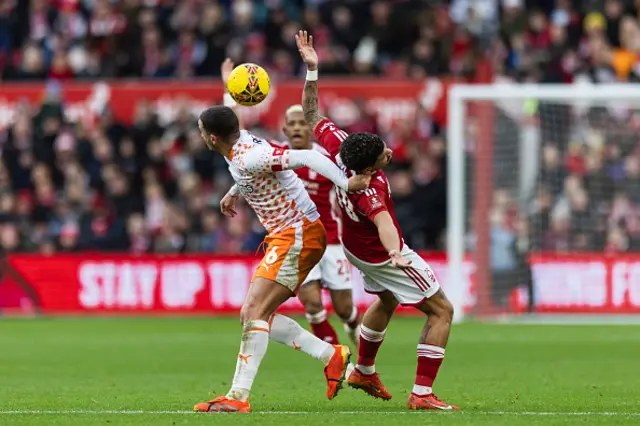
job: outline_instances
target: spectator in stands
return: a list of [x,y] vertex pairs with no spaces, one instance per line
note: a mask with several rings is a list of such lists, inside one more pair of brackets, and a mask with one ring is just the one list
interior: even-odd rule
[[[253,60],[269,66],[274,81],[294,77],[301,69],[291,35],[302,26],[312,30],[325,74],[382,74],[390,77],[423,79],[443,74],[459,76],[473,71],[482,56],[492,57],[499,79],[526,82],[593,82],[640,81],[636,68],[640,46],[640,12],[635,1],[609,0],[598,2],[497,0],[454,0],[437,4],[412,0],[341,2],[283,0],[278,2],[188,0],[177,2],[0,0],[0,67],[3,79],[20,80],[132,77],[147,79],[216,76],[222,59],[229,54],[238,62]],[[197,251],[254,251],[264,232],[241,204],[242,220],[229,222],[218,214],[217,204],[228,185],[225,163],[202,147],[194,116],[185,103],[170,122],[157,116],[150,103],[140,99],[132,126],[117,122],[107,110],[92,123],[67,123],[58,84],[51,83],[41,106],[21,108],[1,138],[0,187],[1,245],[8,250],[128,250],[134,253]],[[639,250],[640,167],[637,114],[623,105],[584,105],[575,108],[564,103],[539,103],[536,113],[543,143],[534,194],[516,194],[532,207],[518,216],[494,204],[494,240],[516,244],[518,250],[500,259],[515,266],[529,245],[534,250]],[[446,137],[423,108],[413,118],[381,126],[375,113],[358,101],[356,117],[344,126],[350,131],[380,132],[394,149],[398,169],[389,173],[401,221],[417,247],[442,250],[446,219]],[[466,131],[470,176],[479,123],[471,116]],[[500,128],[515,128],[513,117],[498,117]],[[512,175],[497,169],[497,179]],[[509,198],[516,197],[514,184]]]

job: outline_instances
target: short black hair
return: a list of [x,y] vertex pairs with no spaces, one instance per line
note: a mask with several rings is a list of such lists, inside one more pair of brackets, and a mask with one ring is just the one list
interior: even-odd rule
[[229,139],[232,137],[239,135],[239,120],[236,114],[231,108],[221,105],[217,105],[204,110],[200,115],[200,120],[205,131],[218,137],[225,140]]
[[361,132],[351,134],[346,137],[341,146],[340,153],[340,157],[343,163],[348,169],[360,172],[374,165],[384,150],[385,145],[383,140],[377,135],[370,133]]

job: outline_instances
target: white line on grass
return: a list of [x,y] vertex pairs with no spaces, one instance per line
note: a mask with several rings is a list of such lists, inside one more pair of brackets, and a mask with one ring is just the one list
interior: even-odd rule
[[[140,410],[0,410],[0,415],[197,415],[192,411],[168,410],[151,411]],[[524,411],[462,411],[461,414],[472,414],[500,416],[606,416],[629,417],[640,417],[640,412],[546,412]],[[379,414],[386,415],[414,415],[424,413],[419,411],[343,411],[341,412],[332,412],[332,414],[347,415]],[[325,415],[329,413],[321,411],[265,411],[263,412],[253,412],[252,415],[314,415],[312,414]]]

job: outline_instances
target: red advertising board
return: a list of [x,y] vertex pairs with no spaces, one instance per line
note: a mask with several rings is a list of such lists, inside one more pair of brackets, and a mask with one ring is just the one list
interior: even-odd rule
[[[131,313],[139,314],[236,313],[241,307],[254,271],[260,259],[252,256],[151,256],[103,255],[89,256],[67,255],[44,256],[36,255],[13,255],[7,261],[15,273],[34,291],[33,303],[45,314],[108,314]],[[366,308],[376,297],[364,292],[359,273],[354,270],[354,299],[359,308]],[[443,256],[427,257],[440,280],[446,282],[446,263]],[[304,312],[297,298],[292,298],[281,309],[286,312]],[[467,281],[464,285],[470,295],[472,267],[465,264]],[[0,301],[3,297],[2,287],[0,282]],[[29,299],[29,295],[25,293],[23,297]]]
[[[610,314],[625,313],[640,314],[640,255],[562,254],[537,254],[529,257],[533,276],[535,307],[537,312],[556,313],[597,313]],[[523,291],[516,291],[514,295],[514,310],[525,310],[526,300]]]
[[[29,255],[12,255],[7,260],[7,265],[0,276],[0,311],[31,312],[36,308],[46,314],[236,314],[241,307],[255,267],[260,259],[252,256],[221,256],[189,255],[185,256],[73,255],[62,254],[53,256]],[[537,254],[530,257],[532,271],[536,311],[542,313],[640,314],[640,255],[614,256],[575,254]],[[424,254],[424,258],[431,264],[446,292],[454,285],[461,286],[464,311],[470,314],[477,300],[476,288],[473,283],[475,267],[471,260],[464,263],[464,282],[452,284],[447,278],[447,263],[444,255]],[[376,297],[364,292],[359,273],[354,268],[354,299],[359,308],[365,309]],[[509,309],[512,313],[525,311],[527,307],[526,289],[519,288],[513,291]],[[302,307],[296,298],[291,298],[282,308],[283,312],[302,313]]]
[[[161,123],[166,123],[175,118],[182,108],[187,108],[197,115],[208,106],[221,102],[223,93],[222,83],[218,80],[200,80],[196,82],[164,82],[154,83],[128,82],[68,83],[61,86],[61,95],[65,105],[65,114],[70,122],[88,120],[108,107],[117,118],[125,122],[132,122],[139,101],[148,100],[157,113]],[[423,81],[383,81],[370,79],[340,80],[323,79],[320,88],[320,100],[322,112],[339,120],[349,121],[357,112],[357,101],[364,100],[368,110],[376,115],[383,129],[400,119],[414,116],[419,104],[441,124],[446,123],[446,95],[451,79],[430,79]],[[280,129],[283,112],[289,105],[301,103],[303,80],[275,83],[268,98],[258,106],[238,109],[246,125],[260,124],[273,129]],[[0,129],[10,124],[20,103],[24,100],[37,105],[45,96],[44,84],[22,84],[0,85]]]

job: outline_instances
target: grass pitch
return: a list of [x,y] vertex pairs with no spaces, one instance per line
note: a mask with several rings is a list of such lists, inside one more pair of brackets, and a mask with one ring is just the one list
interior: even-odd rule
[[0,319],[0,425],[284,425],[407,425],[426,424],[451,425],[515,425],[558,424],[631,425],[640,423],[640,326],[560,326],[455,324],[445,360],[435,388],[440,397],[464,408],[461,413],[407,412],[406,402],[414,377],[416,361],[415,351],[422,321],[416,318],[394,318],[376,363],[382,379],[394,396],[390,402],[377,401],[360,392],[346,387],[335,401],[326,400],[322,367],[317,361],[272,342],[256,381],[251,402],[255,413],[240,415],[215,415],[190,413],[193,404],[211,396],[212,392],[226,393],[233,374],[241,329],[236,319],[177,318],[55,319]]

